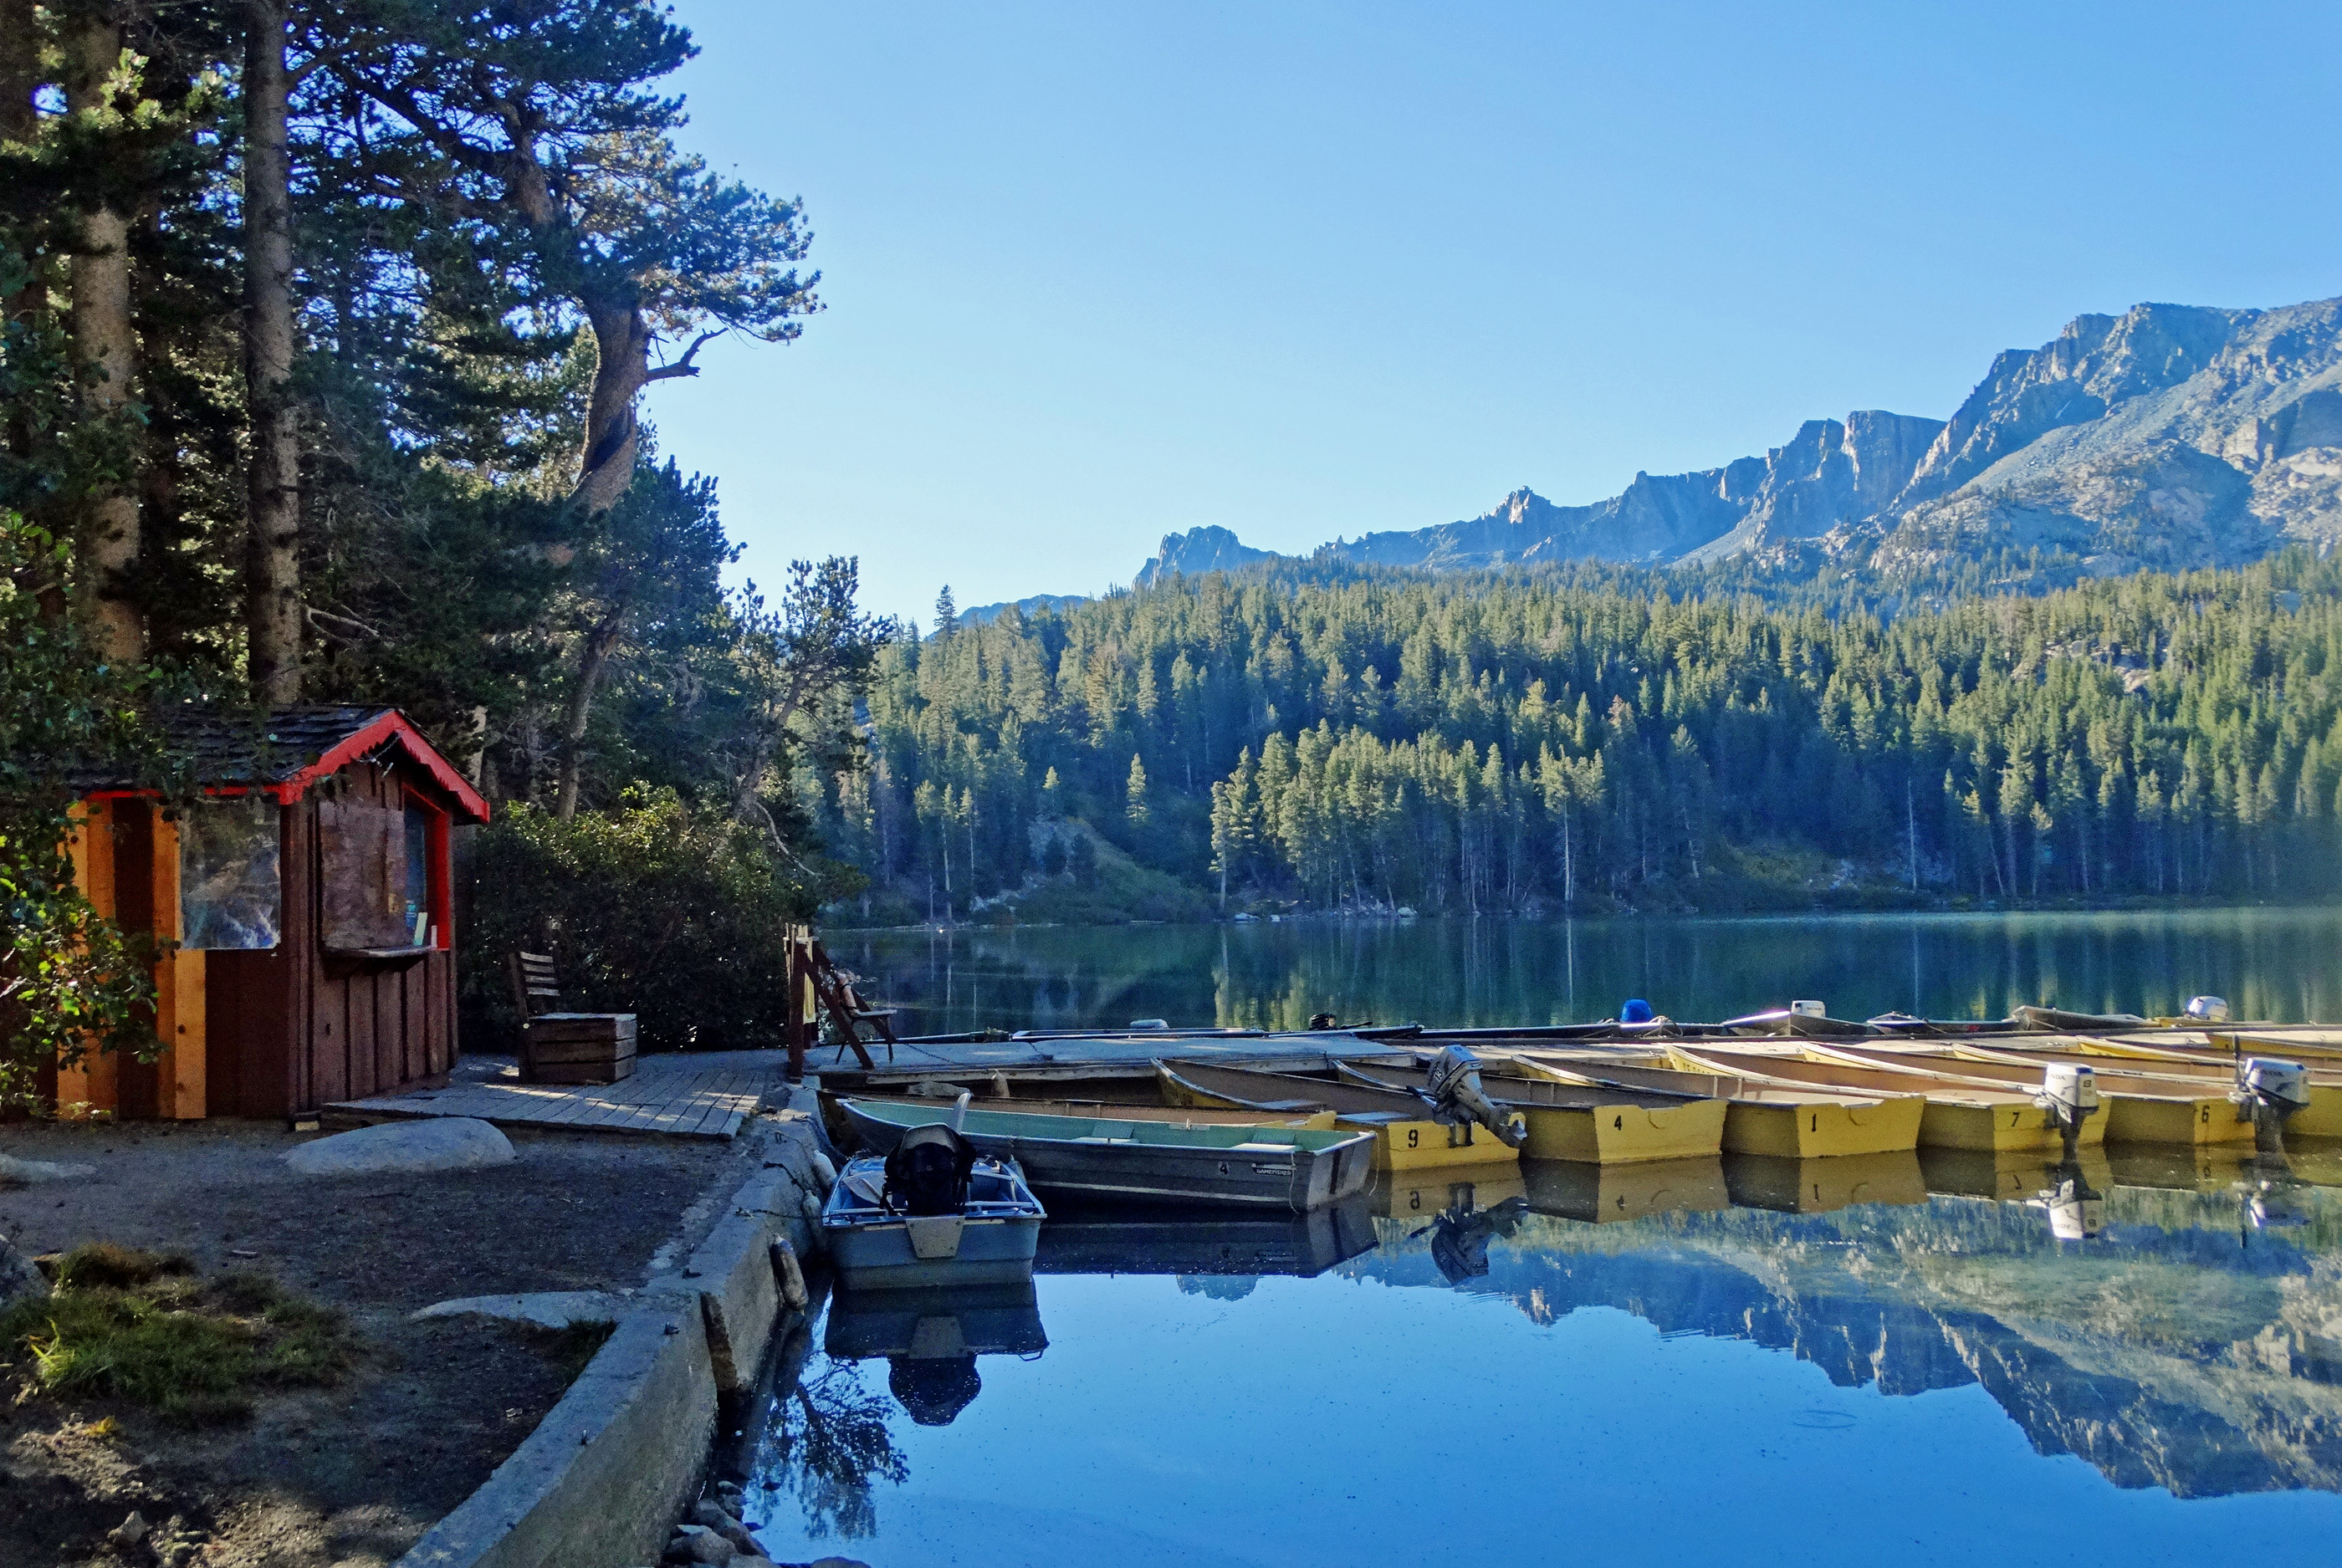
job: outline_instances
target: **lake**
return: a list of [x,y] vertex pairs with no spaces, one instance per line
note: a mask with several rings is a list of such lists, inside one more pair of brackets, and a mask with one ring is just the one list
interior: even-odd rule
[[[1800,1163],[1737,1157],[1599,1169],[1540,1162],[1379,1183],[1366,1200],[1301,1220],[1053,1209],[1033,1289],[943,1297],[834,1296],[790,1340],[720,1468],[740,1476],[776,1560],[840,1553],[891,1567],[1037,1564],[1685,1563],[2334,1563],[2342,1548],[2342,1146],[2294,1139],[2283,1157],[2130,1147],[2085,1151],[2084,1175],[2106,1198],[2103,1230],[2087,1241],[2054,1235],[2043,1199],[2055,1177],[2037,1159],[1921,1153]],[[2337,1019],[2335,912],[2249,912],[1551,924],[1439,924],[836,935],[831,948],[928,1030],[1127,1022],[1295,1024],[1311,1014],[1483,1024],[1598,1018],[1635,994],[1681,1017],[1715,1017],[1811,995],[1856,1018],[1887,1009],[1996,1016],[2020,1001],[2157,1014],[2204,990],[2227,995],[2241,1016]]]
[[1473,1026],[1598,1021],[1636,995],[1675,1018],[1712,1022],[1806,998],[1823,1000],[1832,1015],[1857,1020],[1896,1009],[1935,1018],[1998,1018],[2017,1004],[2048,1004],[2074,1011],[2174,1014],[2196,994],[2225,996],[2239,1020],[2342,1022],[2342,909],[2248,908],[2110,913],[1942,914],[1627,921],[1302,921],[1205,926],[1054,927],[828,934],[826,945],[837,962],[873,979],[865,993],[908,1010],[901,1026],[913,1033],[1109,1026],[1156,1016],[1176,1024],[1300,1028],[1317,1012],[1363,1021]]

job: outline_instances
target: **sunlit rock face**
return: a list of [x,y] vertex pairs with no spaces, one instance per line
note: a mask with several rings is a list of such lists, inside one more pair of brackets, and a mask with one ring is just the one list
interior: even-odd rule
[[[1708,562],[1815,543],[1817,559],[1908,570],[2007,548],[2068,551],[2096,574],[2232,564],[2257,559],[2293,540],[2328,549],[2342,534],[2342,299],[2263,311],[2145,304],[2119,315],[2083,315],[2039,349],[2005,351],[1948,422],[1873,410],[1806,423],[1784,445],[1708,470],[1671,475],[1639,474],[1621,494],[1586,505],[1558,505],[1524,487],[1480,516],[1423,529],[1378,533],[1319,547],[1315,559],[1452,571],[1577,558],[1656,564]],[[1231,570],[1275,558],[1215,525],[1168,537],[1137,578],[1140,587],[1172,574]]]

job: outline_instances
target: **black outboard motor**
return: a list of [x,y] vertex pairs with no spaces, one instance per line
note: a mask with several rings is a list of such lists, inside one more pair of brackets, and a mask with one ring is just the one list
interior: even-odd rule
[[960,1213],[968,1198],[970,1176],[976,1155],[974,1146],[949,1126],[938,1124],[914,1128],[906,1132],[885,1163],[885,1208],[914,1216],[934,1216]]
[[1480,1078],[1481,1061],[1474,1053],[1460,1045],[1450,1044],[1439,1052],[1429,1065],[1426,1083],[1427,1097],[1433,1102],[1435,1120],[1447,1125],[1480,1124],[1494,1134],[1506,1145],[1516,1148],[1526,1139],[1526,1120],[1497,1106],[1486,1094]]

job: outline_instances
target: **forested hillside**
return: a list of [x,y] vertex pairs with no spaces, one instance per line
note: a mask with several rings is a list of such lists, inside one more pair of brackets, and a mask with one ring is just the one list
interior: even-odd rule
[[2342,864],[2342,565],[2297,552],[2243,570],[2107,579],[2039,596],[1963,597],[1885,617],[1858,601],[1783,604],[1611,568],[1428,576],[1350,568],[1182,578],[1054,614],[940,625],[883,654],[869,700],[870,766],[832,774],[816,803],[835,850],[872,874],[871,919],[1017,906],[1021,917],[1239,909],[1257,901],[1461,912],[1771,907],[1854,902],[2327,894]]

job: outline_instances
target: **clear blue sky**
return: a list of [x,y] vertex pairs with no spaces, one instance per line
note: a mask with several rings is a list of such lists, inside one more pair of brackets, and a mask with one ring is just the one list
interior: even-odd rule
[[766,581],[794,554],[858,554],[871,606],[922,618],[946,581],[963,604],[1126,583],[1166,532],[1219,523],[1271,549],[1474,515],[1521,484],[1564,503],[1612,494],[1636,474],[1711,466],[1784,442],[1801,420],[1868,406],[1944,416],[2004,347],[2037,345],[2075,315],[2154,301],[2267,306],[2342,293],[2342,5],[1549,4],[864,5],[676,0],[705,53],[684,72],[691,147],[757,186],[806,199],[827,306],[794,345],[714,345],[701,380],[654,387],[646,410],[669,454],[720,478],[726,521]]

